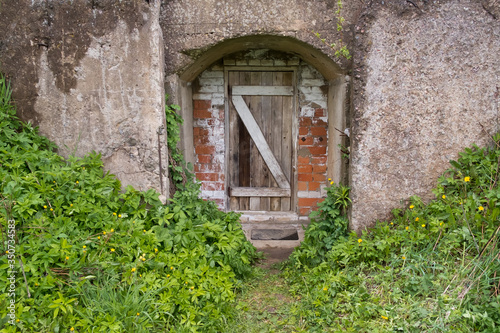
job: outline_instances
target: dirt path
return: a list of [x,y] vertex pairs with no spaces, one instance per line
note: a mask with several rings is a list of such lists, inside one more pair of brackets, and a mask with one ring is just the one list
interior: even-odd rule
[[259,250],[265,253],[266,258],[257,265],[256,276],[245,284],[242,292],[237,299],[237,304],[238,316],[232,325],[228,328],[228,332],[258,333],[275,332],[301,332],[300,325],[290,313],[296,300],[289,293],[289,287],[285,279],[281,276],[281,272],[279,268],[280,263],[287,259],[291,253],[293,249],[287,249],[268,248]]

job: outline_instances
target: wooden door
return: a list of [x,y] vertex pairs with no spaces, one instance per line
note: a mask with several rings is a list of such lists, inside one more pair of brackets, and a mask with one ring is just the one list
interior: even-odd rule
[[291,211],[294,197],[293,151],[292,130],[295,116],[294,105],[293,71],[228,71],[229,115],[229,142],[228,185],[229,205],[231,210],[250,211]]

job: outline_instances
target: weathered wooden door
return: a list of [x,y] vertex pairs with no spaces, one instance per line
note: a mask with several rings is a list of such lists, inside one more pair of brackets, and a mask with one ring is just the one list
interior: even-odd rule
[[230,209],[244,211],[291,211],[294,198],[294,184],[293,161],[294,156],[292,131],[295,117],[294,106],[294,71],[228,71],[229,126],[228,192]]

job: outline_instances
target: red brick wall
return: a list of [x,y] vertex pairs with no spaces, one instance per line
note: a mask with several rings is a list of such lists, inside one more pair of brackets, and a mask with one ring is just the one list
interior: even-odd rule
[[307,215],[313,210],[317,209],[317,203],[323,200],[323,190],[328,183],[327,176],[327,144],[328,140],[327,133],[326,110],[322,108],[317,108],[308,112],[301,112],[299,119],[299,128],[298,145],[299,149],[298,156],[298,211],[301,216]]

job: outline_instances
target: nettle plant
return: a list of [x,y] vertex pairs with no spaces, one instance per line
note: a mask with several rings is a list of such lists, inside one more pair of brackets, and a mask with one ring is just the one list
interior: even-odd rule
[[[159,194],[153,190],[142,192],[129,186],[122,192],[120,182],[112,175],[103,171],[103,164],[99,154],[93,153],[82,158],[70,157],[66,159],[54,153],[55,145],[37,133],[36,129],[19,121],[15,116],[15,109],[10,103],[10,91],[4,79],[0,78],[0,205],[0,222],[2,235],[0,249],[0,324],[6,332],[24,331],[53,332],[72,330],[102,332],[201,331],[205,332],[218,331],[233,314],[234,291],[251,269],[250,265],[256,257],[255,249],[246,239],[240,227],[238,214],[220,212],[215,204],[201,200],[195,190],[188,193],[179,191],[169,204],[163,205],[158,198]],[[7,292],[6,228],[8,219],[14,219],[16,227],[16,322],[14,326],[7,323],[7,306],[10,301]]]
[[[342,205],[334,203],[342,199],[340,187],[329,187],[327,200],[318,213],[321,218],[313,222],[306,234],[305,242],[293,253],[284,273],[291,285],[291,292],[302,297],[301,302],[292,308],[292,313],[305,321],[309,332],[337,331],[368,332],[402,331],[407,332],[442,331],[465,332],[477,331],[490,332],[497,331],[500,326],[500,192],[498,185],[500,174],[500,134],[492,136],[492,146],[482,148],[475,146],[464,150],[457,161],[449,161],[452,167],[441,176],[434,191],[436,198],[426,204],[419,197],[413,197],[401,207],[393,210],[394,218],[390,221],[380,221],[371,229],[358,234],[347,232],[342,223]],[[331,218],[322,218],[332,211]],[[337,233],[338,237],[328,236]]]

